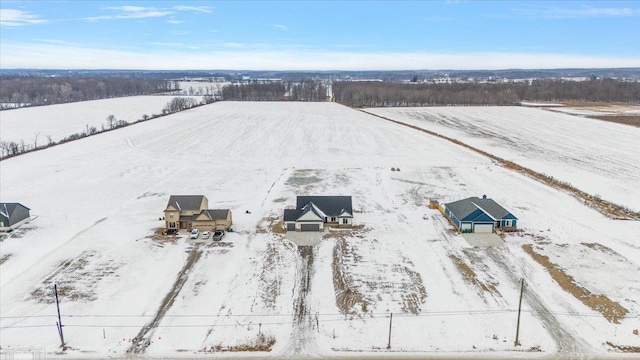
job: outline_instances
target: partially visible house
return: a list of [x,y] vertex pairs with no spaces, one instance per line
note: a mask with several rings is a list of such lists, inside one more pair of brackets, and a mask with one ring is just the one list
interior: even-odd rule
[[30,209],[19,203],[0,203],[0,232],[9,232],[30,220]]
[[202,231],[225,230],[231,227],[232,223],[232,212],[228,209],[206,209],[202,210],[200,214],[196,216],[192,222],[192,227],[197,228]]
[[197,228],[204,231],[205,230],[226,229],[232,226],[232,215],[230,209],[208,209],[208,199],[203,195],[172,195],[169,200],[167,206],[164,211],[165,227],[166,231],[175,231],[181,229],[188,229]]
[[446,215],[457,229],[463,232],[474,232],[479,233],[483,232],[488,233],[500,228],[506,231],[514,231],[517,227],[517,218],[503,207],[485,195],[481,198],[473,197],[449,203],[444,205]]
[[341,227],[351,227],[353,224],[353,219],[352,200],[351,196],[297,196],[296,209],[284,209],[284,221],[287,231],[324,231],[325,224]]

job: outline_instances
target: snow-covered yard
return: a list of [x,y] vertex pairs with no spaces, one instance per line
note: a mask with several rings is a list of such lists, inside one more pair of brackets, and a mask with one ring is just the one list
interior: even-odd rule
[[[59,344],[51,286],[55,283],[62,289],[61,306],[65,340],[70,348],[63,357],[84,358],[124,357],[129,351],[155,357],[198,357],[222,350],[227,358],[243,350],[272,350],[248,355],[274,357],[433,354],[457,356],[538,357],[542,354],[577,356],[616,355],[611,345],[640,347],[640,338],[631,331],[640,328],[640,222],[610,220],[566,194],[493,163],[490,159],[436,137],[333,103],[249,103],[219,102],[71,143],[5,160],[1,162],[0,193],[2,201],[18,201],[30,207],[37,217],[22,230],[0,242],[0,344],[3,349],[45,348],[52,358]],[[455,232],[438,211],[427,209],[429,197],[450,200],[486,194],[517,214],[522,232],[507,236],[502,247],[474,248]],[[327,232],[319,246],[296,248],[278,228],[283,209],[294,204],[296,195],[353,195],[356,229]],[[153,239],[154,230],[163,225],[160,217],[170,194],[204,194],[213,208],[231,208],[236,229],[220,242],[191,242],[183,234],[174,239]],[[513,346],[521,277],[526,283],[518,348]],[[603,297],[598,308],[571,292],[575,287]],[[619,318],[607,318],[606,308],[616,304],[628,312]],[[591,138],[579,147],[586,152],[605,146]],[[514,148],[490,147],[501,155],[523,156]],[[390,314],[393,318],[391,348],[387,349]],[[614,173],[621,163],[602,162]],[[637,149],[634,143],[621,142],[630,153]],[[623,157],[618,161],[634,167],[634,159]],[[599,167],[592,176],[601,176]]]

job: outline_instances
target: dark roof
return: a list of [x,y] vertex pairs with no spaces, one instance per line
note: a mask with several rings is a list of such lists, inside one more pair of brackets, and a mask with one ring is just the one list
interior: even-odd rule
[[308,204],[312,203],[319,208],[322,212],[328,216],[338,216],[345,211],[353,215],[352,206],[352,200],[351,196],[297,196],[297,202],[296,209],[301,210]]
[[11,218],[13,214],[17,207],[21,207],[29,211],[30,209],[23,205],[19,203],[7,203],[3,202],[1,203],[0,204],[0,221],[6,224],[10,224],[11,222]]
[[472,197],[446,204],[445,205],[460,221],[479,208],[497,220],[505,218],[510,212],[505,209],[493,200],[486,198]]
[[210,220],[222,220],[227,219],[228,214],[230,210],[228,209],[206,209],[201,212],[201,214],[205,214]]
[[285,209],[284,212],[284,221],[295,221],[303,214],[303,210],[293,209]]
[[177,209],[181,211],[192,210],[200,210],[200,206],[201,206],[204,195],[171,195],[167,207],[167,209],[170,205]]

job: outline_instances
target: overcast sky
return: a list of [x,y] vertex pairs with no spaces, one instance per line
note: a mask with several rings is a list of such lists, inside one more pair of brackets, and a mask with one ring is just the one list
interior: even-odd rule
[[607,67],[640,67],[640,1],[444,1],[328,1],[255,1],[1,1],[0,6],[0,68],[168,69],[324,70],[500,69],[516,68]]

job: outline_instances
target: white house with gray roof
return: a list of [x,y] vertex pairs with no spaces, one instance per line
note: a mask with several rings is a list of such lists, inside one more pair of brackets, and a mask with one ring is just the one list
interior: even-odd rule
[[445,209],[445,214],[456,228],[463,232],[489,233],[494,231],[495,229],[500,228],[506,231],[512,231],[517,229],[517,218],[507,210],[499,204],[485,195],[481,198],[475,197],[471,197],[443,205]]
[[324,231],[325,225],[341,227],[351,227],[353,224],[353,217],[352,200],[351,196],[297,196],[296,209],[284,209],[284,221],[287,231]]

